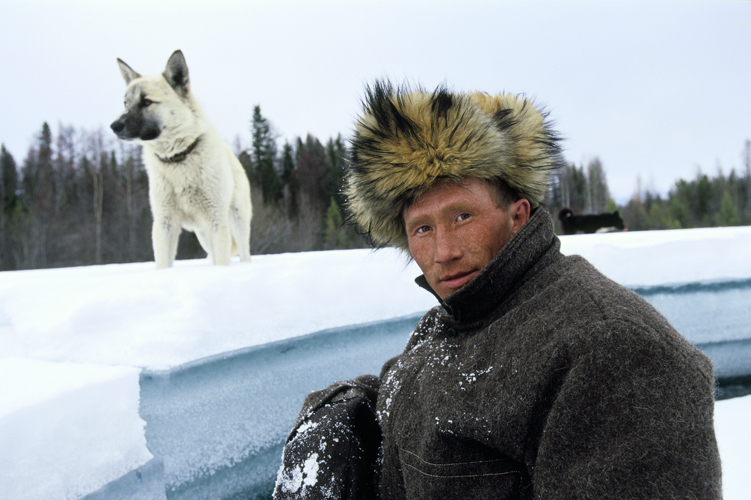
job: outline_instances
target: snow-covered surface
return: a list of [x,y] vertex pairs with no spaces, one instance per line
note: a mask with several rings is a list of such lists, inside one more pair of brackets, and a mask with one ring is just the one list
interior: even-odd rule
[[152,457],[146,447],[143,421],[138,415],[139,389],[138,369],[130,367],[48,362],[24,358],[0,358],[0,451],[0,499],[76,499],[99,488],[149,461]]
[[583,256],[610,278],[628,287],[639,287],[697,282],[742,279],[751,277],[751,226],[744,227],[708,228],[662,231],[619,232],[568,236],[561,237],[561,250],[565,255],[578,254]]
[[178,261],[174,268],[156,271],[153,263],[146,263],[14,272],[0,274],[0,350],[4,354],[54,361],[66,361],[159,368],[169,368],[210,355],[296,336],[328,328],[406,315],[432,307],[434,300],[430,295],[417,289],[412,281],[418,273],[416,265],[394,251],[353,250],[253,256],[250,264],[234,262],[228,267],[214,267],[204,260]]
[[[436,300],[412,283],[420,270],[394,249],[376,251],[360,250],[254,256],[250,264],[233,263],[228,267],[213,267],[205,261],[179,261],[173,269],[157,271],[148,263],[0,273],[0,498],[79,498],[150,460],[139,412],[139,376],[141,369],[166,370],[213,355],[286,339],[325,329],[401,317],[427,310]],[[608,276],[629,287],[751,278],[751,227],[651,232],[631,232],[561,237],[563,253],[583,255]],[[717,430],[725,466],[725,499],[745,498],[751,482],[741,471],[747,470],[751,436],[741,417],[751,412],[751,398],[747,397],[717,403]]]
[[715,406],[715,427],[720,453],[722,459],[724,500],[747,500],[751,495],[751,480],[748,475],[751,470],[751,428],[748,424],[749,415],[751,415],[751,395],[717,402]]

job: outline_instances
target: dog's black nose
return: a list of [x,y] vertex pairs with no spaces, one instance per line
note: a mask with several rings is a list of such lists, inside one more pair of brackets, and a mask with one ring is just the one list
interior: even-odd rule
[[124,128],[124,121],[121,119],[117,119],[119,120],[114,121],[110,126],[114,133],[118,134],[122,132]]

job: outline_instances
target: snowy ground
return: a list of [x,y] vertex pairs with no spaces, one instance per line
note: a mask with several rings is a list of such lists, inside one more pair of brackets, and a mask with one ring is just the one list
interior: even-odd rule
[[[412,315],[433,306],[435,298],[412,283],[419,272],[415,265],[393,250],[356,250],[256,256],[250,264],[235,262],[228,268],[213,267],[204,261],[179,261],[173,269],[155,271],[152,263],[0,273],[0,476],[0,498],[79,499],[151,460],[139,411],[139,381],[142,371],[162,372],[212,356],[295,337],[326,329]],[[563,253],[584,255],[608,276],[629,287],[751,279],[751,227],[570,236],[561,238]],[[724,463],[725,499],[746,498],[751,482],[745,472],[751,469],[751,434],[743,416],[751,413],[751,396],[717,402],[716,427]]]

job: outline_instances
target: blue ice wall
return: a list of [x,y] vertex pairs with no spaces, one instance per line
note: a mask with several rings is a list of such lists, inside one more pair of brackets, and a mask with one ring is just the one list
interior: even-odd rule
[[748,393],[747,389],[738,386],[751,384],[751,279],[744,280],[702,283],[694,283],[677,286],[661,286],[635,290],[664,315],[682,335],[708,355],[713,361],[716,376],[720,383],[718,398],[735,396]]
[[337,329],[208,358],[165,372],[143,372],[141,379],[141,416],[147,422],[146,437],[149,449],[154,456],[163,460],[166,495],[169,499],[192,499],[267,498],[271,492],[281,457],[282,446],[307,394],[335,382],[367,373],[378,374],[383,363],[402,351],[420,315],[383,322]]

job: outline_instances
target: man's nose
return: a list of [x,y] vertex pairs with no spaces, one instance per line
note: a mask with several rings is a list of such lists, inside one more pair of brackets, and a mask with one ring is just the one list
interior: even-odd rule
[[462,254],[461,246],[457,240],[454,233],[448,229],[440,227],[436,229],[435,236],[435,261],[438,263],[445,263],[460,258]]

